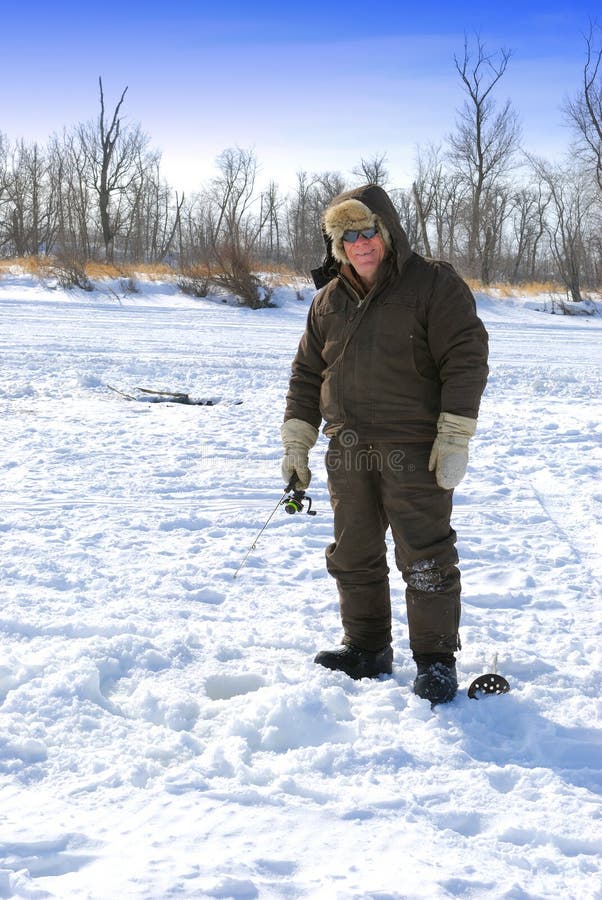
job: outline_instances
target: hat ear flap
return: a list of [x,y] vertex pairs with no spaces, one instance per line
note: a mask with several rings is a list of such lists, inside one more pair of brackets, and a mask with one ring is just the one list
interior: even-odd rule
[[375,221],[378,228],[379,233],[383,241],[389,252],[392,252],[393,248],[392,242],[390,234],[381,217],[375,214]]
[[337,276],[337,269],[334,263],[335,259],[333,251],[332,240],[322,227],[323,236],[326,247],[326,254],[321,265],[316,268],[311,270],[311,274],[316,288],[318,290],[323,287],[333,278]]
[[332,255],[336,261],[342,264],[351,264],[344,248],[344,243],[341,237],[337,239],[330,239],[332,248]]

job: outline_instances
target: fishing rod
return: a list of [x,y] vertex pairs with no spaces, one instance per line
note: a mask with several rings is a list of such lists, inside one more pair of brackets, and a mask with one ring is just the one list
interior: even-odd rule
[[282,496],[278,501],[252,543],[233,576],[235,579],[243,567],[251,553],[256,547],[258,541],[280,506],[284,506],[286,512],[291,515],[302,512],[305,508],[305,503],[307,503],[307,514],[314,517],[316,513],[312,508],[312,499],[302,490],[295,490],[294,486],[298,478],[296,472],[294,472]]

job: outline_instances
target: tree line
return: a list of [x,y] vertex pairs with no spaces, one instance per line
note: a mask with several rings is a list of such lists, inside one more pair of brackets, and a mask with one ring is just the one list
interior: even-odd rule
[[108,107],[100,77],[98,118],[54,135],[45,146],[0,136],[0,253],[2,257],[50,256],[80,267],[89,262],[167,264],[188,278],[190,287],[202,293],[217,283],[240,295],[249,305],[263,305],[269,294],[259,272],[282,266],[304,275],[324,256],[319,216],[329,201],[341,191],[364,182],[378,183],[389,191],[413,247],[421,253],[450,260],[463,275],[484,283],[561,282],[571,300],[582,301],[584,291],[599,289],[602,279],[602,29],[593,23],[585,36],[582,82],[561,108],[573,138],[565,161],[554,163],[523,151],[519,120],[510,100],[500,105],[496,98],[512,55],[505,49],[489,52],[478,36],[453,61],[464,92],[464,104],[457,111],[454,128],[441,145],[418,148],[413,184],[398,188],[391,183],[386,154],[360,159],[347,180],[340,172],[297,173],[294,189],[284,196],[276,182],[258,188],[259,164],[254,152],[237,147],[224,150],[216,161],[216,175],[189,197],[172,189],[161,173],[161,156],[139,124],[128,124],[123,116],[127,87],[113,107]]

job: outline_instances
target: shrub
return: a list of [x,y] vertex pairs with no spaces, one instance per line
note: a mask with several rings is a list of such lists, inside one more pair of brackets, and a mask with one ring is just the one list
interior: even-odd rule
[[220,270],[210,275],[211,283],[237,296],[241,301],[242,305],[255,309],[270,307],[274,305],[271,301],[274,289],[253,271],[253,264],[247,252],[235,244],[223,244],[215,251]]
[[73,256],[60,254],[48,265],[48,271],[57,279],[59,283],[64,289],[69,290],[76,288],[89,292],[93,291],[94,287],[85,270],[84,264]]
[[129,276],[130,277],[125,277],[120,280],[120,286],[124,294],[139,294],[139,289],[137,283],[133,277]]
[[186,295],[201,298],[207,297],[210,293],[211,286],[209,276],[183,276],[178,280],[177,285],[181,292]]

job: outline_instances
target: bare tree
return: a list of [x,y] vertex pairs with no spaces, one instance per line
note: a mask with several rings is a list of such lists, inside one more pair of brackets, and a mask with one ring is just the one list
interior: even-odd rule
[[100,114],[97,122],[79,126],[76,133],[84,156],[87,182],[97,199],[103,242],[107,261],[114,262],[115,238],[123,226],[127,193],[136,187],[142,172],[141,160],[145,155],[148,139],[139,126],[124,125],[120,112],[128,89],[124,89],[112,115],[107,115],[102,81],[99,77]]
[[266,262],[272,262],[277,264],[281,263],[281,218],[284,205],[284,200],[279,197],[278,186],[274,181],[270,181],[266,191],[262,192],[260,199],[260,232],[259,236],[262,254]]
[[545,214],[551,198],[542,181],[538,178],[534,185],[521,187],[512,195],[511,222],[512,254],[508,264],[509,280],[514,284],[524,280],[534,280],[537,275],[537,263],[539,250],[545,231]]
[[178,198],[177,192],[173,193],[170,187],[161,177],[159,154],[149,155],[139,160],[140,176],[133,184],[132,190],[126,194],[127,206],[124,217],[124,225],[119,247],[121,255],[126,259],[151,262],[163,262],[173,251],[184,197]]
[[405,231],[411,247],[415,247],[419,246],[420,236],[420,226],[415,199],[411,190],[395,189],[390,191],[390,197],[398,212],[401,224]]
[[504,227],[512,205],[511,192],[509,186],[503,182],[499,182],[492,190],[488,191],[484,199],[484,217],[487,221],[481,255],[481,279],[485,285],[497,279],[505,276],[502,259],[505,231]]
[[583,277],[587,264],[587,250],[593,221],[592,216],[595,206],[596,198],[593,191],[593,182],[589,173],[572,165],[553,165],[544,160],[530,157],[531,162],[537,175],[545,184],[550,196],[550,214],[546,223],[551,251],[561,279],[573,302],[583,301],[582,290]]
[[366,183],[378,185],[385,188],[389,182],[389,173],[386,167],[386,153],[381,154],[376,154],[370,158],[361,158],[359,165],[352,169],[352,174],[360,179],[362,183]]
[[328,206],[333,199],[346,190],[347,186],[345,180],[339,171],[325,171],[323,172],[314,174],[313,179],[314,186],[313,195],[313,203],[322,211]]
[[439,149],[430,145],[423,154],[419,149],[417,154],[418,173],[412,185],[412,193],[415,206],[423,249],[428,257],[433,257],[429,233],[429,223],[433,217],[437,200],[437,195],[440,190],[442,175],[442,164],[439,157]]
[[177,233],[179,268],[183,272],[201,268],[207,274],[212,258],[212,238],[213,218],[212,203],[206,191],[194,195],[182,203],[177,224]]
[[6,192],[10,201],[10,233],[12,246],[17,256],[36,255],[47,248],[50,236],[52,208],[47,195],[46,162],[44,152],[37,143],[29,146],[21,139],[13,149],[11,169],[6,188]]
[[286,232],[289,251],[295,271],[306,274],[315,266],[324,250],[324,244],[321,236],[320,217],[314,198],[315,192],[315,180],[304,171],[299,171],[297,175],[296,191],[288,200],[286,216]]
[[258,308],[269,304],[270,291],[253,271],[256,245],[261,229],[261,218],[253,213],[253,207],[257,205],[259,198],[255,190],[257,162],[254,152],[236,148],[230,148],[222,152],[217,161],[219,173],[213,180],[207,195],[208,199],[211,279],[217,284],[231,291],[241,298],[245,304],[253,308]]
[[468,204],[466,221],[467,237],[467,266],[469,274],[479,276],[486,284],[490,269],[490,249],[495,238],[492,232],[496,221],[488,217],[488,211],[495,215],[491,199],[499,188],[499,182],[509,171],[514,153],[518,146],[520,132],[517,116],[508,100],[498,113],[491,93],[505,73],[511,54],[504,49],[490,55],[486,51],[485,46],[477,35],[476,55],[472,54],[465,39],[463,59],[454,58],[456,67],[468,96],[459,114],[455,131],[449,136],[450,150],[449,156],[453,168],[467,188]]
[[567,102],[565,106],[565,114],[576,131],[578,152],[583,160],[593,167],[600,191],[602,191],[602,46],[594,47],[596,32],[599,39],[602,29],[591,24],[589,32],[585,39],[586,47],[586,59],[583,71],[583,84],[580,92],[574,99]]
[[456,171],[446,170],[440,147],[432,145],[418,151],[417,160],[418,171],[412,186],[412,192],[418,223],[421,245],[428,257],[433,255],[433,247],[436,256],[454,262],[459,254],[457,243],[457,235],[467,192],[465,184]]
[[310,174],[301,170],[297,175],[297,181],[295,193],[288,200],[285,219],[287,240],[292,264],[295,270],[306,275],[324,258],[325,248],[321,223],[323,211],[335,197],[346,190],[346,183],[341,173],[329,171]]
[[76,135],[64,133],[61,137],[54,136],[49,146],[49,176],[52,194],[56,197],[57,211],[56,249],[60,253],[75,259],[87,260],[94,254],[100,235],[100,230],[96,228],[97,217],[95,204],[86,180],[86,159]]
[[4,208],[7,201],[6,195],[7,173],[7,141],[4,135],[0,131],[0,247],[3,247],[6,242],[5,225],[4,214],[5,216]]
[[433,207],[433,217],[437,243],[436,256],[456,264],[461,256],[458,240],[462,211],[465,207],[465,190],[456,173],[444,172],[436,186],[435,193],[435,201]]

